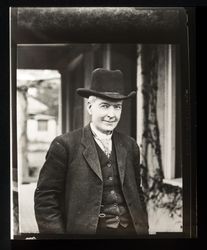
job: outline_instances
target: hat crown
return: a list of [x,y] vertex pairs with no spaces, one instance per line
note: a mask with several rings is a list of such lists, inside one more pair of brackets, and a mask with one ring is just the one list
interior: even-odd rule
[[101,68],[97,68],[92,72],[91,83],[91,84],[90,88],[79,88],[75,91],[81,96],[87,98],[90,96],[97,96],[97,97],[116,101],[128,99],[136,95],[136,91],[133,91],[127,95],[124,94],[124,78],[123,73],[119,70],[109,70]]
[[110,70],[99,68],[97,69],[96,69],[92,72],[91,89],[92,90],[100,92],[103,92],[124,94],[124,80],[123,73],[119,70]]

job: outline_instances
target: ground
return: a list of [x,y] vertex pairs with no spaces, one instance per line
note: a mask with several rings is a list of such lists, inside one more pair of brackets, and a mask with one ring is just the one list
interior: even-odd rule
[[37,224],[35,219],[34,210],[34,191],[36,187],[36,183],[32,183],[28,184],[24,184],[20,185],[19,194],[19,201],[20,227],[20,232],[23,233],[38,233],[38,229]]

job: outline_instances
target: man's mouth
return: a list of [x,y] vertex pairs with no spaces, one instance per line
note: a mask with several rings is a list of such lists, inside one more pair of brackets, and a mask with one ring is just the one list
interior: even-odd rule
[[107,121],[105,120],[103,121],[109,124],[113,124],[117,121]]

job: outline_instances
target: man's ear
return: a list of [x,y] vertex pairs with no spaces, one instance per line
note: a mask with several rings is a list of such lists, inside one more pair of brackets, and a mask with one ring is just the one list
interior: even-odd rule
[[92,105],[89,101],[87,104],[87,110],[90,115],[91,115],[91,111]]

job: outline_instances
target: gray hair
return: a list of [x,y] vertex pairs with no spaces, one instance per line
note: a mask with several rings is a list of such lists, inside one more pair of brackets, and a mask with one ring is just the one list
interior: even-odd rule
[[92,104],[93,103],[94,103],[97,98],[96,96],[89,96],[88,101],[88,103]]

